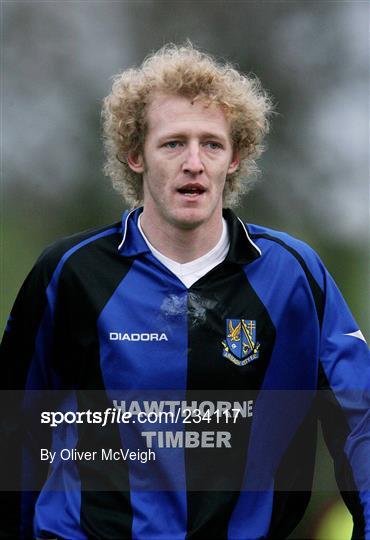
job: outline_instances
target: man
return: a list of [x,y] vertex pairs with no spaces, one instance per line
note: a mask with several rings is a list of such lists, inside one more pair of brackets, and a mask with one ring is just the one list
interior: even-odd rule
[[[3,498],[2,538],[127,539],[234,539],[286,538],[301,519],[309,499],[313,473],[317,418],[321,419],[343,497],[354,518],[354,538],[370,538],[369,455],[369,358],[366,343],[335,285],[316,254],[306,245],[285,234],[241,222],[229,208],[246,190],[268,126],[271,103],[259,83],[191,47],[166,46],[146,60],[141,67],[118,75],[103,108],[106,171],[133,209],[123,215],[122,223],[64,239],[43,252],[18,295],[2,345],[2,370],[6,372],[4,388],[22,392],[7,409],[2,436],[7,490],[22,489]],[[39,404],[42,390],[55,390],[49,410]],[[30,419],[22,428],[21,414]],[[170,413],[163,421],[158,412]],[[124,416],[116,422],[117,410]]]

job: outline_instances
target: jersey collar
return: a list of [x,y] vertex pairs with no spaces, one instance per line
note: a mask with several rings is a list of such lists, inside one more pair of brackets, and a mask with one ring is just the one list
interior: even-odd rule
[[[261,256],[261,251],[255,243],[251,240],[247,226],[229,209],[223,209],[223,216],[227,222],[230,240],[230,248],[225,260],[241,264],[247,264],[252,261]],[[143,209],[143,206],[130,211],[125,211],[122,217],[122,239],[118,249],[121,255],[128,257],[132,257],[151,252],[139,230],[137,224],[139,216]]]
[[223,209],[223,216],[226,220],[228,227],[230,238],[230,248],[225,260],[239,264],[247,264],[253,261],[262,255],[262,253],[258,246],[251,240],[247,225],[243,223],[241,219],[235,215],[233,211],[229,209]]
[[141,234],[137,224],[139,216],[143,209],[143,206],[129,211],[124,211],[122,218],[122,239],[118,249],[121,255],[128,257],[131,257],[146,253],[150,253],[150,249]]

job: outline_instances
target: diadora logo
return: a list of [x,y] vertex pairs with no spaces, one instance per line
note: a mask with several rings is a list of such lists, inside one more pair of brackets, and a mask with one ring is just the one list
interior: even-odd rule
[[109,332],[109,340],[112,341],[168,341],[167,335],[164,333],[129,333],[113,332]]
[[238,319],[226,319],[226,340],[221,342],[224,348],[222,355],[237,365],[243,366],[251,362],[259,357],[259,350],[260,344],[256,340],[256,321],[252,320]]

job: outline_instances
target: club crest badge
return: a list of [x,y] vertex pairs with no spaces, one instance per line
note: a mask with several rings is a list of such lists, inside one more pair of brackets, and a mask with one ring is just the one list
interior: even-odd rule
[[260,344],[256,340],[256,321],[252,320],[238,319],[226,319],[226,340],[222,341],[223,348],[223,356],[239,366],[243,366],[251,362],[259,357],[259,350]]

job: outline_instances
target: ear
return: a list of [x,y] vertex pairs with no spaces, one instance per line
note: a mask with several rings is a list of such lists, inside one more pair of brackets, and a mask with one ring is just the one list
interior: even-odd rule
[[236,150],[236,151],[233,152],[233,155],[231,163],[229,165],[228,169],[227,174],[231,174],[235,172],[237,169],[240,163],[240,152]]
[[129,151],[128,155],[127,156],[127,162],[129,166],[134,172],[139,173],[143,173],[144,171],[144,162],[142,154],[136,151]]

